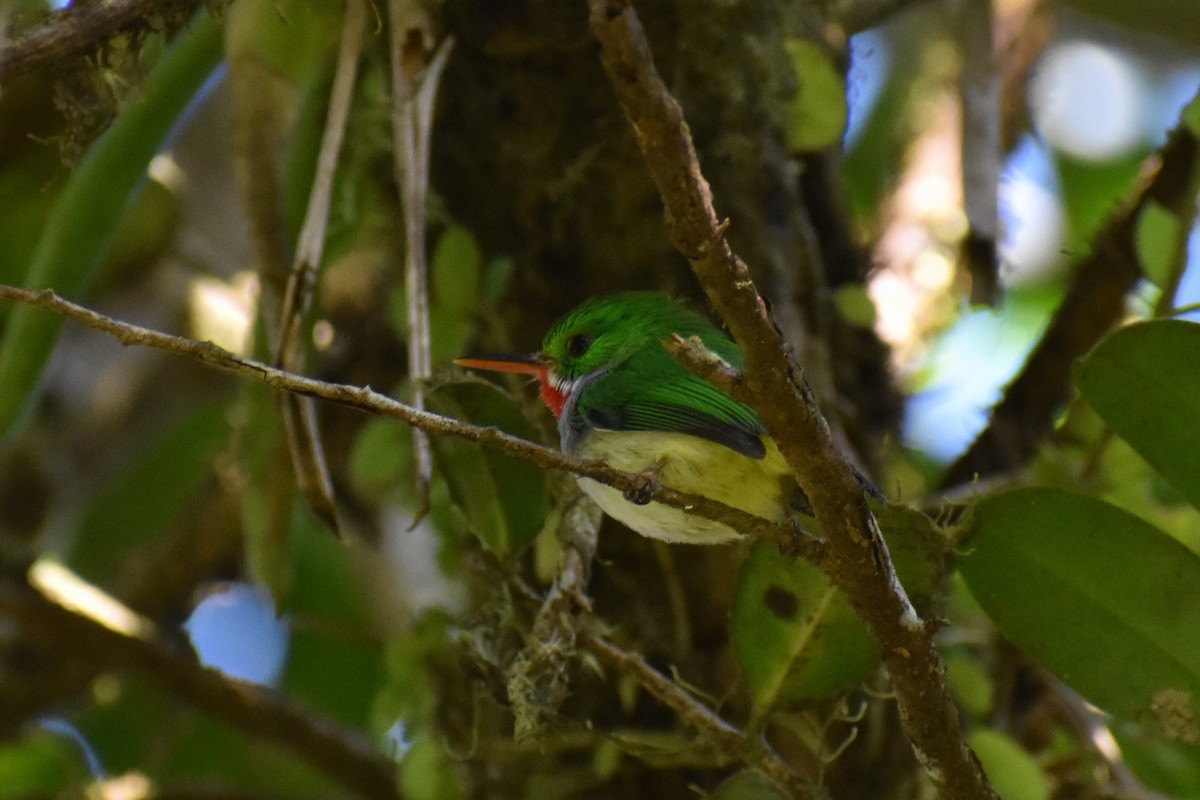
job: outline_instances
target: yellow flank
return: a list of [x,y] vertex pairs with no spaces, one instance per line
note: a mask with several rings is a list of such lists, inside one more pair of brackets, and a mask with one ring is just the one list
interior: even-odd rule
[[[662,462],[657,476],[663,485],[676,490],[705,496],[753,514],[775,521],[783,521],[787,515],[787,506],[795,487],[789,468],[771,438],[763,437],[767,452],[762,460],[751,459],[724,446],[692,435],[657,431],[642,432],[593,430],[584,439],[576,455],[602,460],[618,469],[637,473]],[[676,543],[713,544],[735,540],[741,535],[726,525],[690,515],[681,510],[656,503],[638,505],[627,500],[620,490],[586,479],[579,479],[580,486],[607,514],[645,536]]]

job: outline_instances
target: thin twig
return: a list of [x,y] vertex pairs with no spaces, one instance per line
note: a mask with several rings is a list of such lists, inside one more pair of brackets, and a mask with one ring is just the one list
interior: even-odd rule
[[999,233],[998,190],[1001,168],[1001,128],[999,98],[1000,77],[995,44],[993,3],[961,3],[958,13],[963,46],[963,64],[960,80],[962,103],[962,134],[961,165],[963,204],[969,227],[961,251],[972,279],[971,298],[973,303],[990,305],[995,302],[998,288],[997,238]]
[[[388,4],[391,30],[393,152],[405,224],[405,287],[409,386],[409,400],[414,409],[425,410],[425,387],[432,373],[426,245],[426,201],[428,190],[429,151],[434,102],[442,71],[454,41],[446,38],[426,62],[425,35],[433,25],[426,11],[416,0],[391,0]],[[429,484],[432,478],[432,453],[428,436],[418,429],[413,436],[416,507],[413,526],[429,511]]]
[[[296,372],[304,371],[307,352],[307,339],[304,332],[323,255],[334,181],[352,99],[364,35],[366,14],[364,0],[349,0],[346,7],[335,75],[314,177],[277,323],[278,335],[273,362],[281,368]],[[312,400],[285,393],[280,401],[290,455],[299,486],[313,511],[336,533],[340,530],[334,492]]]
[[480,427],[434,413],[419,410],[366,388],[326,382],[282,370],[252,359],[242,358],[214,344],[172,335],[121,322],[61,298],[50,290],[36,291],[0,284],[0,297],[51,311],[114,337],[124,345],[149,346],[187,357],[274,388],[397,419],[431,434],[452,436],[501,449],[546,469],[554,469],[589,478],[624,491],[640,492],[650,499],[727,525],[734,529],[820,565],[826,556],[825,542],[785,524],[777,524],[703,496],[682,493],[646,480],[645,476],[617,470],[600,461],[574,458],[491,427]]
[[0,579],[0,616],[14,622],[34,640],[80,654],[81,658],[137,672],[201,710],[286,747],[342,785],[365,797],[401,800],[394,776],[394,765],[359,734],[296,707],[258,686],[234,680],[199,664],[161,640],[120,632],[79,611],[64,607],[25,582]]
[[836,449],[803,376],[789,363],[786,348],[769,319],[744,263],[735,255],[725,239],[681,109],[658,74],[641,24],[628,0],[589,0],[592,33],[600,42],[602,60],[664,202],[668,232],[674,244],[688,258],[712,305],[727,325],[745,355],[744,385],[749,397],[805,491],[826,533],[826,556],[821,567],[846,594],[878,645],[895,688],[902,719],[915,753],[932,780],[947,797],[977,800],[998,797],[963,738],[957,711],[947,688],[943,663],[933,641],[932,627],[919,618],[895,575],[888,550],[851,466]]
[[649,665],[641,655],[623,650],[608,639],[592,634],[584,634],[580,639],[585,648],[598,658],[632,677],[653,696],[674,711],[682,721],[701,735],[705,741],[723,753],[734,756],[745,763],[757,767],[797,800],[816,800],[827,796],[821,789],[807,782],[762,741],[753,740],[683,690],[678,684]]

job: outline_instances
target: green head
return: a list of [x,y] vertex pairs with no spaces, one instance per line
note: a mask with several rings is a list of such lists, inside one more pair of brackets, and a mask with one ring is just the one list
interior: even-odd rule
[[542,398],[558,417],[567,399],[582,378],[600,370],[613,367],[652,347],[664,356],[664,362],[675,371],[686,374],[663,350],[663,343],[676,334],[685,337],[698,336],[719,355],[737,366],[741,365],[740,353],[734,344],[708,320],[679,301],[658,292],[630,292],[588,301],[568,313],[553,326],[545,337],[539,353],[524,355],[492,355],[459,359],[454,363],[472,368],[533,374],[540,378]]
[[598,370],[621,362],[645,348],[660,348],[674,333],[684,337],[698,335],[706,339],[721,335],[708,320],[671,297],[656,292],[632,292],[587,301],[562,318],[544,338],[539,357],[562,382],[571,382]]

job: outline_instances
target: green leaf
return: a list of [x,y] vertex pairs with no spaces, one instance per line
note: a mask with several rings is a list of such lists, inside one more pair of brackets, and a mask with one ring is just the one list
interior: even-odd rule
[[0,745],[0,797],[63,796],[71,784],[84,778],[87,771],[78,747],[63,737],[40,730],[18,738],[13,738]]
[[734,605],[733,642],[755,700],[756,716],[760,716],[781,700],[796,702],[835,695],[857,684],[874,668],[877,659],[869,635],[844,596],[819,569],[806,561],[785,559],[773,547],[760,543],[754,546],[742,572]]
[[789,144],[797,151],[815,151],[839,145],[848,117],[845,82],[826,50],[814,42],[798,38],[785,41],[785,45],[799,81],[800,89],[789,108],[788,131]]
[[410,748],[399,767],[400,786],[403,796],[415,800],[455,800],[463,795],[456,776],[456,764],[443,739],[432,730],[422,730],[414,736]]
[[191,410],[189,414],[161,433],[135,461],[93,500],[86,510],[71,546],[69,565],[90,582],[104,583],[131,549],[151,543],[180,520],[188,503],[212,472],[212,464],[228,435],[224,402],[214,402]]
[[984,718],[994,706],[994,687],[992,678],[980,662],[962,653],[957,653],[946,657],[947,680],[963,709],[977,718]]
[[1052,794],[1049,781],[1037,763],[1019,744],[1006,734],[993,730],[975,730],[969,737],[968,742],[977,755],[994,787],[1003,800],[1048,800]]
[[1146,204],[1138,218],[1136,228],[1136,251],[1141,261],[1146,278],[1161,288],[1169,277],[1176,240],[1180,234],[1181,227],[1178,218],[1155,201]]
[[1200,508],[1200,383],[1200,325],[1178,320],[1155,320],[1120,329],[1101,342],[1076,369],[1076,381],[1081,391],[1102,419],[1109,425],[1196,507]]
[[773,782],[759,771],[746,769],[739,771],[724,781],[708,796],[708,800],[784,800],[789,796]]
[[[546,511],[546,489],[543,471],[529,462],[480,445],[449,437],[435,437],[432,442],[436,462],[449,487],[453,500],[462,511],[472,532],[489,548],[500,555],[516,554],[530,543],[542,528]],[[433,411],[484,426],[494,426],[526,438],[535,438],[533,428],[521,415],[510,399],[494,385],[479,379],[438,386],[428,395],[428,405]]]
[[368,420],[356,434],[350,455],[349,468],[353,483],[357,488],[373,497],[380,497],[397,490],[402,491],[411,484],[412,464],[412,437],[410,428],[395,420],[376,417]]
[[236,455],[246,475],[246,481],[240,493],[240,513],[243,530],[243,543],[246,565],[252,577],[268,589],[277,608],[282,608],[287,604],[292,586],[293,566],[288,549],[299,505],[294,502],[298,491],[284,437],[283,423],[279,415],[276,399],[266,387],[256,384],[243,386],[233,417],[236,421],[236,429],[232,438],[237,448]]
[[[220,26],[207,14],[201,14],[177,37],[148,76],[137,97],[124,108],[108,130],[89,149],[79,166],[73,171],[49,216],[24,283],[28,288],[51,288],[68,297],[76,297],[85,289],[95,269],[107,251],[120,220],[145,179],[147,166],[175,121],[215,67],[222,54]],[[6,437],[21,421],[56,341],[63,318],[24,305],[11,313],[0,348],[0,437]]]
[[1196,757],[1195,748],[1157,738],[1146,737],[1130,730],[1128,725],[1112,725],[1112,731],[1121,749],[1123,759],[1147,788],[1174,798],[1200,798],[1200,758]]
[[480,249],[471,232],[462,226],[452,225],[442,233],[434,250],[431,268],[438,306],[464,316],[470,314],[478,307],[483,259]]
[[[752,550],[740,575],[733,613],[733,644],[750,686],[756,712],[759,716],[776,706],[830,697],[849,690],[867,678],[878,662],[877,651],[865,627],[845,597],[818,568],[802,560],[787,560],[771,547],[757,543]],[[927,594],[944,574],[945,542],[924,515],[899,505],[876,508],[895,567],[908,592],[917,599]]]
[[1192,135],[1200,137],[1200,94],[1196,94],[1182,111],[1180,120],[1181,124],[1186,125]]
[[1002,632],[1026,653],[1099,706],[1178,741],[1200,741],[1196,712],[1200,701],[1200,558],[1168,535],[1136,517],[1100,501],[1059,489],[1023,488],[983,500],[974,513],[960,570],[972,592]]

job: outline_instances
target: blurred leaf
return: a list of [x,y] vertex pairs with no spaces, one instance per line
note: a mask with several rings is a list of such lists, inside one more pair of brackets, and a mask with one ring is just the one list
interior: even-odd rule
[[1175,798],[1200,799],[1200,762],[1194,747],[1137,734],[1124,725],[1114,725],[1111,729],[1121,749],[1123,758],[1145,786],[1153,791],[1166,793]]
[[760,772],[748,769],[737,772],[720,784],[711,794],[707,795],[708,800],[785,800],[789,796],[773,782]]
[[1033,658],[1100,707],[1180,740],[1200,740],[1195,711],[1200,703],[1200,569],[1200,559],[1175,540],[1140,519],[1100,501],[1059,489],[1023,488],[985,499],[975,511],[960,570],[973,593],[1003,633]]
[[1036,762],[1019,744],[1006,734],[991,729],[981,729],[970,733],[968,742],[977,755],[999,796],[1004,800],[1049,800],[1051,793],[1050,782]]
[[876,323],[876,308],[864,284],[847,284],[835,290],[834,295],[834,303],[838,313],[844,320],[853,325],[865,328],[872,328]]
[[169,245],[175,233],[181,214],[178,196],[169,188],[156,180],[151,180],[137,191],[128,212],[121,220],[107,254],[97,268],[94,287],[97,292],[120,285],[133,278]]
[[1057,153],[1055,161],[1058,170],[1062,201],[1066,216],[1067,228],[1064,249],[1068,254],[1080,254],[1090,251],[1093,237],[1102,224],[1108,219],[1115,205],[1129,190],[1130,185],[1137,175],[1148,152],[1142,147],[1125,153],[1114,159],[1106,161],[1080,160]]
[[278,0],[269,4],[249,4],[234,6],[227,15],[226,41],[229,59],[251,58],[273,75],[292,85],[303,85],[313,79],[314,74],[328,63],[337,45],[343,11],[342,4],[325,0],[318,2],[303,0]]
[[1198,93],[1182,111],[1180,119],[1181,124],[1185,125],[1191,132],[1193,136],[1200,137],[1200,93]]
[[400,787],[405,797],[414,800],[455,800],[463,795],[455,778],[454,763],[441,738],[433,731],[425,731],[416,735],[406,756],[400,764]]
[[464,316],[471,314],[478,308],[481,278],[482,254],[471,232],[462,226],[451,225],[442,233],[434,250],[431,267],[438,306]]
[[411,480],[405,480],[412,472],[412,445],[411,430],[405,425],[395,420],[373,417],[360,428],[355,438],[349,461],[351,478],[355,486],[373,496],[382,496],[395,490],[411,486]]
[[248,795],[256,792],[266,795],[299,797],[337,797],[345,788],[331,784],[327,776],[308,761],[283,748],[276,742],[252,736],[202,713],[187,710],[177,713],[166,730],[173,734],[168,741],[162,729],[150,735],[155,751],[152,758],[157,767],[153,775],[164,795],[172,794],[171,787],[192,787],[216,781],[236,787]]
[[[824,573],[806,561],[785,559],[772,547],[756,543],[744,565],[739,579],[733,614],[733,644],[751,689],[756,716],[780,705],[830,697],[849,690],[869,676],[878,663],[877,650],[863,624],[841,591],[834,588]],[[914,599],[928,594],[942,575],[945,543],[924,515],[899,505],[876,509],[899,576]]]
[[293,575],[293,565],[288,550],[296,509],[295,500],[297,489],[283,435],[283,428],[273,393],[261,385],[246,385],[235,409],[238,422],[234,438],[237,457],[244,470],[245,480],[241,490],[241,519],[243,530],[246,565],[251,576],[265,586],[271,594],[277,608],[284,608],[289,601]]
[[[454,650],[451,643],[452,618],[439,611],[433,610],[423,615],[411,628],[392,639],[388,644],[385,657],[387,684],[377,697],[373,714],[375,730],[386,731],[399,719],[407,726],[418,726],[434,723],[438,699],[437,678],[442,675],[438,669],[438,657],[444,658]],[[457,651],[449,657],[457,658]]]
[[430,314],[431,332],[431,357],[434,364],[449,362],[464,352],[474,327],[474,319],[479,310],[481,275],[483,264],[482,255],[472,233],[461,226],[451,225],[441,235],[435,248],[430,266],[432,275],[432,297]]
[[992,710],[994,702],[994,687],[993,680],[982,664],[962,653],[958,653],[946,657],[947,679],[955,695],[966,712],[980,718],[984,717]]
[[78,726],[108,774],[119,774],[148,764],[150,750],[155,750],[162,735],[178,717],[179,708],[155,686],[143,680],[120,677],[111,672],[98,676],[92,688],[94,700],[78,718]]
[[845,81],[825,49],[813,41],[798,38],[785,41],[785,45],[799,81],[799,90],[789,107],[788,142],[794,150],[804,152],[816,151],[839,145],[845,129],[848,116]]
[[1200,508],[1200,410],[1200,325],[1178,320],[1156,320],[1120,329],[1101,342],[1076,369],[1076,378],[1079,388],[1097,413],[1143,457],[1181,492],[1193,506]]
[[224,402],[215,402],[196,408],[163,432],[125,472],[116,476],[113,484],[99,494],[87,507],[71,546],[68,564],[87,580],[101,584],[108,580],[119,563],[131,550],[154,541],[182,517],[186,506],[203,482],[211,476],[213,461],[228,437]]
[[483,295],[488,306],[499,302],[511,283],[515,267],[513,260],[508,257],[497,257],[488,262],[483,281]]
[[1155,202],[1150,202],[1144,208],[1138,218],[1136,232],[1136,251],[1141,261],[1146,278],[1161,288],[1170,275],[1175,244],[1180,233],[1181,226],[1176,216]]
[[42,796],[57,796],[71,784],[87,776],[87,769],[77,747],[61,737],[42,731],[18,738],[11,739],[0,745],[0,799]]
[[[146,176],[147,166],[175,121],[218,63],[222,53],[220,27],[207,13],[201,13],[174,41],[148,75],[135,99],[126,104],[109,129],[91,145],[81,163],[71,174],[46,223],[24,282],[30,288],[52,288],[68,298],[76,298],[86,289],[95,268],[108,250],[114,232]],[[7,436],[22,418],[55,343],[63,319],[31,307],[20,307],[11,313],[0,348],[0,437]]]
[[[447,483],[454,501],[464,513],[471,531],[492,551],[502,556],[518,553],[534,539],[542,527],[546,511],[546,487],[543,472],[530,462],[472,443],[449,437],[435,437],[432,441],[437,466]],[[428,403],[431,410],[481,426],[494,426],[519,436],[535,440],[536,433],[507,396],[492,384],[479,380],[468,380],[436,387],[429,392]]]
[[[293,579],[286,610],[293,620],[288,658],[283,679],[284,691],[307,706],[363,730],[370,722],[372,704],[384,677],[384,659],[378,647],[372,644],[374,632],[366,602],[363,574],[355,565],[356,554],[354,542],[334,539],[309,515],[296,508],[289,540]],[[362,556],[378,558],[377,554],[358,553]]]
[[1096,16],[1108,23],[1129,31],[1163,36],[1193,47],[1200,45],[1200,6],[1192,0],[1157,0],[1153,3],[1135,4],[1122,0],[1069,0],[1067,5]]
[[665,768],[676,767],[692,758],[698,763],[704,763],[711,760],[711,748],[691,734],[685,732],[631,729],[611,732],[610,737],[623,752],[649,765]]

